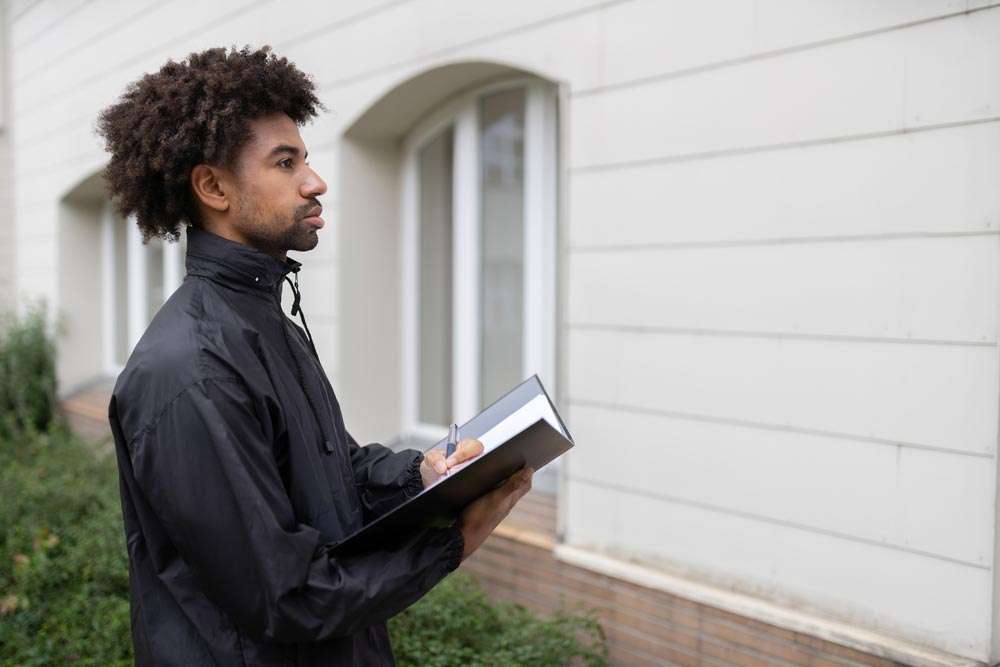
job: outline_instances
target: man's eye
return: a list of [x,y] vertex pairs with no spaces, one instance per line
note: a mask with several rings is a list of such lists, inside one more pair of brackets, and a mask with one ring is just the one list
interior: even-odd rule
[[290,167],[292,166],[292,162],[291,158],[287,158],[278,163],[280,164],[278,165],[285,165],[286,163]]

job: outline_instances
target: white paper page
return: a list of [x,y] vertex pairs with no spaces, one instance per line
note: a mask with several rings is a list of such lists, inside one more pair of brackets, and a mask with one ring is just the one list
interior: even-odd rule
[[544,418],[554,429],[562,434],[566,435],[547,398],[544,394],[539,394],[505,419],[478,438],[484,447],[483,454],[462,463],[450,469],[448,475],[453,474],[491,450],[508,440],[536,422],[540,418]]

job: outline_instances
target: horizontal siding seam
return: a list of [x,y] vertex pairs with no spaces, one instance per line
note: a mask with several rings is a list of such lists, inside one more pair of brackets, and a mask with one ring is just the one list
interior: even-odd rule
[[[86,6],[95,0],[84,0],[77,5],[47,24],[36,32],[22,41],[16,44],[12,44],[12,50],[17,50],[31,43],[46,33],[65,20],[78,12]],[[40,3],[35,3],[21,14],[14,18],[14,22],[22,15]]]
[[[981,118],[917,126],[909,126],[898,129],[832,137],[824,137],[784,143],[758,145],[747,147],[640,159],[571,167],[566,170],[574,176],[606,171],[721,158],[794,149],[891,137],[914,133],[988,124],[1000,121],[1000,115]],[[54,163],[29,168],[12,175],[15,180],[26,180],[36,173],[47,175],[54,169],[75,164],[93,158],[95,150],[91,147],[87,152],[64,158]],[[315,150],[323,150],[337,146],[338,140],[334,139],[316,146]],[[20,150],[27,139],[14,145],[15,152]],[[968,234],[984,234],[997,233],[985,230],[981,232],[968,232]],[[257,0],[261,2],[270,2],[275,0]],[[788,243],[796,241],[789,238]]]
[[799,140],[695,152],[582,165],[570,166],[567,170],[574,175],[621,169],[706,160],[811,147],[877,139],[909,134],[993,123],[1000,121],[1000,116],[990,116],[922,125],[911,125],[893,129]]
[[568,480],[577,482],[626,495],[641,497],[670,504],[687,506],[715,513],[760,523],[766,523],[804,532],[901,552],[934,560],[947,562],[965,567],[987,571],[992,569],[990,564],[983,564],[955,557],[864,537],[761,514],[749,512],[707,502],[639,489],[635,487],[628,487],[584,476],[569,474]]
[[73,54],[83,45],[89,46],[102,40],[107,36],[116,34],[138,18],[149,12],[154,7],[161,8],[177,0],[152,0],[122,20],[109,26],[91,35],[81,43],[59,53],[44,63],[14,80],[13,86],[19,85],[33,76],[57,63],[61,60]]
[[358,13],[350,15],[315,28],[309,31],[275,43],[273,48],[277,51],[292,46],[299,46],[304,42],[327,35],[351,24],[368,19],[385,11],[413,2],[415,0],[390,0]]
[[755,239],[743,239],[609,244],[603,245],[572,245],[567,248],[568,252],[574,254],[592,254],[606,252],[626,252],[729,248],[838,243],[859,243],[923,239],[943,239],[1000,236],[1000,229],[973,229],[945,232],[921,231],[843,235],[821,236],[766,237]]
[[13,16],[10,21],[11,24],[19,20],[28,13],[40,4],[42,0],[28,0],[22,8],[20,12]]
[[[17,137],[18,141],[14,144],[14,149],[21,149],[41,138],[50,139],[65,129],[74,127],[81,122],[90,121],[93,117],[93,111],[88,111],[56,125],[49,126],[43,131],[23,137],[19,135]],[[330,24],[326,28],[328,33],[355,22],[369,18],[387,9],[414,0],[394,0],[368,10],[349,16]],[[244,5],[240,10],[247,13],[250,9],[251,5]],[[253,5],[254,8],[272,0],[263,0]],[[78,90],[81,86],[77,86],[72,90]],[[281,44],[285,44],[294,40],[289,40]]]
[[752,53],[742,56],[617,82],[568,91],[571,98],[578,98],[622,90],[705,73],[716,70],[822,48],[829,46],[959,17],[966,16],[998,7],[1000,2],[981,7],[942,14],[906,22],[796,45]]
[[782,424],[763,422],[711,415],[630,405],[626,404],[592,400],[570,396],[568,400],[569,405],[574,405],[628,413],[639,414],[692,421],[773,431],[812,435],[834,439],[849,440],[893,447],[899,447],[946,454],[992,460],[995,453],[955,449],[932,445],[856,434]]
[[95,115],[93,110],[89,110],[84,113],[72,117],[59,123],[45,126],[45,128],[37,133],[22,137],[22,133],[18,132],[16,126],[12,128],[14,131],[11,135],[15,141],[12,145],[12,150],[22,150],[26,148],[31,149],[38,140],[51,139],[68,129],[75,129],[77,125],[92,121]]
[[14,174],[12,179],[20,185],[22,180],[27,181],[36,176],[50,176],[53,171],[64,168],[68,168],[94,160],[105,160],[107,157],[104,151],[99,150],[95,147],[91,147],[85,152],[62,158],[54,162],[25,169]]
[[611,323],[569,321],[564,326],[566,330],[615,332],[636,334],[698,336],[729,338],[747,338],[779,341],[788,340],[823,342],[874,344],[908,344],[926,346],[940,346],[986,348],[996,348],[999,341],[989,340],[980,341],[970,340],[880,337],[820,333],[741,330],[650,325],[634,325]]
[[[442,49],[410,59],[318,85],[318,93],[328,92],[326,89],[332,86],[339,87],[362,81],[385,71],[389,71],[427,60],[431,60],[449,52],[468,48],[468,46],[486,42],[533,29],[580,14],[585,14],[608,6],[630,2],[635,0],[608,0],[594,5],[580,8],[538,21],[513,28],[469,42]],[[68,92],[75,92],[106,77],[110,72],[119,70],[143,58],[164,50],[162,44],[118,62],[113,70],[104,70],[99,74],[78,80],[75,86]],[[172,42],[190,38],[238,14],[246,11],[250,7],[275,1],[273,0],[253,0],[238,10],[219,18],[211,24],[199,27],[180,36],[171,39]],[[25,103],[24,108],[30,108],[30,113],[38,113],[38,103],[44,102],[47,98],[43,96]],[[371,14],[371,10],[357,14],[366,18]],[[26,111],[10,114],[15,118],[24,115]],[[388,3],[386,8],[395,3]],[[346,20],[340,23],[348,24]]]
[[[120,71],[156,53],[168,51],[170,46],[178,42],[192,38],[203,32],[210,30],[227,21],[255,7],[269,3],[276,0],[248,0],[246,3],[204,25],[200,25],[157,45],[129,55],[129,57],[115,61],[114,67],[101,70],[96,74],[75,80],[72,88],[61,91],[63,97],[77,92],[88,87],[92,84],[108,77],[111,73]],[[12,111],[11,115],[16,119],[28,113],[35,114],[39,109],[48,106],[45,102],[51,101],[54,97],[48,91],[40,96],[26,101],[20,106],[24,109],[19,112]]]
[[349,76],[324,82],[320,86],[321,92],[333,88],[343,88],[389,72],[422,62],[428,61],[476,46],[533,30],[566,20],[618,5],[636,1],[634,0],[606,0],[550,16],[471,40],[428,52],[406,60],[375,68]]

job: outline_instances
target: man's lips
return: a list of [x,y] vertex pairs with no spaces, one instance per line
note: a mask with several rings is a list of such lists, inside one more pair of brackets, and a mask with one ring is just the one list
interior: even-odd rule
[[325,224],[324,220],[320,216],[322,209],[320,208],[310,212],[310,214],[303,218],[303,222],[304,221],[314,226],[318,229],[322,228]]

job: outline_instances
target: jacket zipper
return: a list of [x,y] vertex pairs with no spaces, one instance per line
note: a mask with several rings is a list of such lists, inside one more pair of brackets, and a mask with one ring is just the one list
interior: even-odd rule
[[322,443],[321,453],[329,455],[334,451],[332,442],[326,436],[318,412],[305,382],[303,369],[289,339],[286,319],[282,310],[278,289],[281,284],[279,280],[273,294],[281,324],[282,334],[296,370],[297,379],[316,421]]
[[[281,323],[282,332],[296,369],[297,377],[299,383],[315,418],[322,442],[320,453],[328,456],[333,455],[335,450],[333,441],[327,438],[318,412],[305,382],[303,370],[297,356],[289,339],[288,327],[293,326],[293,323],[288,323],[281,308],[280,298],[276,286],[274,294],[275,301]],[[349,460],[344,456],[338,456],[336,462],[340,472],[341,482],[345,489],[350,488],[355,482]],[[348,509],[352,513],[361,516],[362,510],[357,500],[348,495],[349,503]]]

